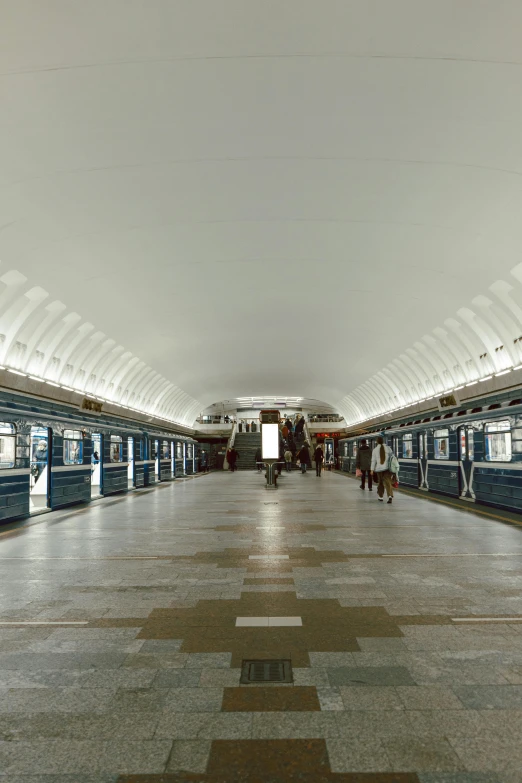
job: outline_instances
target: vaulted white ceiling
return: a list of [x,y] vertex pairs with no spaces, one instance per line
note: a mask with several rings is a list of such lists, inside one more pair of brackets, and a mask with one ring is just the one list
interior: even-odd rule
[[[350,422],[416,399],[447,388],[477,374],[519,362],[520,294],[516,268],[522,259],[522,58],[521,53],[522,5],[514,0],[141,0],[0,0],[0,279],[6,290],[0,305],[0,327],[11,366],[82,388],[186,423],[216,399],[277,394],[317,398],[339,407]],[[486,351],[490,369],[478,358]]]

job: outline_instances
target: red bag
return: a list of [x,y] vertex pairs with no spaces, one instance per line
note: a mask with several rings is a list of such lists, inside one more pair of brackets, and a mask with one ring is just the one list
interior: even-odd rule
[[358,468],[356,468],[356,472],[355,474],[357,478],[361,478],[362,476],[362,471]]
[[396,476],[392,482],[393,489],[394,487],[396,490],[399,486],[399,481],[397,477]]

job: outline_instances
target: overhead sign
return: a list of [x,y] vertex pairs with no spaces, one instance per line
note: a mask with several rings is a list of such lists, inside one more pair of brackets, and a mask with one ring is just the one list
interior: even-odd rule
[[439,410],[446,410],[444,409],[459,407],[460,405],[460,401],[458,396],[455,392],[452,393],[444,396],[438,399],[438,406]]
[[80,406],[81,410],[82,410],[94,413],[101,413],[102,411],[103,403],[99,401],[88,398],[83,398]]
[[262,424],[278,424],[280,420],[280,414],[279,410],[269,410],[265,409],[260,412],[260,420]]

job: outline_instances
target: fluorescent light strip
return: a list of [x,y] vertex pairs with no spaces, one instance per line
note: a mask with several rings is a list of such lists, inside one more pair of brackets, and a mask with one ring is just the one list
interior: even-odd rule
[[451,618],[452,622],[459,623],[488,622],[495,623],[493,622],[505,623],[522,622],[522,615],[517,617],[475,617],[457,618],[455,617]]
[[81,626],[88,625],[90,621],[19,621],[0,621],[0,626]]
[[511,368],[510,368],[503,371],[496,373],[495,372],[495,377],[498,377],[507,374],[511,372]]
[[32,376],[12,368],[8,368],[0,365],[0,370],[6,370],[11,373],[19,375],[23,377],[27,377],[31,380],[43,383],[75,393],[84,395],[87,397],[111,404],[133,411],[159,419],[168,423],[184,427],[188,426],[176,420],[166,419],[165,417],[154,414],[141,409],[116,403],[111,401],[70,387],[62,386],[59,384],[36,376]]

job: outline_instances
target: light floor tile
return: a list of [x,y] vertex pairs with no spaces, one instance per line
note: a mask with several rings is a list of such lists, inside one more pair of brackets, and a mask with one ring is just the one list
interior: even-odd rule
[[237,617],[235,622],[236,627],[269,627],[269,617]]
[[303,625],[301,617],[295,617],[268,617],[268,623],[269,627],[299,627]]

